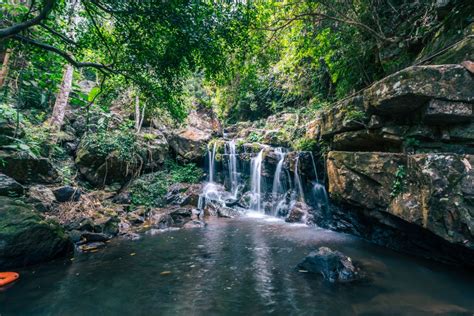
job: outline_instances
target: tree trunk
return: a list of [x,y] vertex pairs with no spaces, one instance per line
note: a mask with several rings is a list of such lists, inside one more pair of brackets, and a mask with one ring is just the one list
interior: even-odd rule
[[137,133],[139,129],[140,119],[140,111],[139,102],[139,98],[138,93],[135,97],[135,129]]
[[65,113],[66,107],[68,103],[69,97],[72,87],[72,82],[74,69],[72,65],[66,64],[64,71],[61,85],[53,108],[53,112],[51,117],[50,124],[53,132],[56,132],[60,130],[63,124]]
[[7,49],[4,55],[3,60],[2,67],[0,71],[0,88],[2,88],[6,80],[8,74],[9,68],[9,61],[11,53],[11,49]]

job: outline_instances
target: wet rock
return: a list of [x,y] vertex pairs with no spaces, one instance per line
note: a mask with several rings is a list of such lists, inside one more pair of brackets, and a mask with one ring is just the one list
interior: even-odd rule
[[170,186],[167,193],[165,197],[167,204],[178,205],[180,206],[189,205],[197,207],[199,199],[199,196],[202,191],[202,184],[177,183]]
[[79,246],[78,249],[83,252],[94,252],[98,250],[106,247],[106,243],[104,242],[94,242],[85,244]]
[[153,228],[162,229],[166,229],[171,227],[174,226],[174,221],[172,217],[167,213],[162,213],[164,212],[158,213],[154,212],[150,217],[150,221],[151,225]]
[[59,175],[57,170],[48,159],[34,157],[26,152],[10,151],[0,151],[0,160],[4,162],[0,166],[0,172],[1,172],[22,184],[34,183],[51,184],[59,181]]
[[5,196],[20,196],[24,194],[24,190],[23,186],[13,179],[1,173],[0,174],[0,195]]
[[137,213],[138,212],[132,212],[127,214],[126,218],[131,224],[136,225],[142,224],[145,222],[145,218]]
[[28,202],[34,204],[39,211],[44,212],[50,210],[56,201],[55,195],[51,189],[43,185],[36,185],[29,188],[28,195]]
[[80,198],[82,193],[80,189],[66,185],[55,189],[54,188],[53,193],[57,201],[58,202],[62,203],[63,202],[78,201]]
[[349,282],[357,280],[360,278],[359,269],[355,267],[351,259],[338,251],[334,251],[326,247],[321,247],[316,251],[311,252],[302,262],[298,264],[298,268],[313,273],[321,274],[324,278],[330,282]]
[[85,240],[87,243],[96,242],[105,242],[109,240],[111,238],[108,235],[101,233],[84,232],[81,234],[81,238]]
[[241,197],[239,201],[239,205],[246,209],[250,208],[250,207],[252,200],[252,196],[253,196],[252,192],[248,191],[241,196]]
[[193,220],[188,222],[182,227],[185,228],[202,228],[207,226],[207,224],[205,222],[197,220]]
[[306,203],[302,202],[297,202],[290,208],[289,213],[285,221],[291,223],[310,223],[312,218],[311,212],[313,211],[311,209]]
[[5,197],[0,197],[0,268],[18,267],[43,262],[67,254],[72,248],[72,244],[62,228],[55,222],[43,219],[39,213],[35,211],[32,207],[18,201]]
[[178,208],[178,209],[171,211],[169,214],[173,220],[174,225],[178,226],[182,226],[183,225],[187,222],[191,220],[192,214],[192,209],[188,208]]

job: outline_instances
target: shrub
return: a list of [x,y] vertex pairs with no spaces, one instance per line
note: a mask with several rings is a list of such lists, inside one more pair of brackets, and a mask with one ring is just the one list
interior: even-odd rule
[[165,162],[165,165],[163,170],[153,173],[144,175],[134,181],[130,189],[132,200],[132,204],[137,205],[142,205],[152,207],[162,207],[165,203],[164,198],[167,192],[169,186],[175,183],[198,183],[204,174],[202,170],[193,163],[182,165],[170,160]]
[[307,138],[303,137],[304,138],[297,139],[294,144],[293,147],[296,151],[316,151],[317,147],[317,141],[314,139]]

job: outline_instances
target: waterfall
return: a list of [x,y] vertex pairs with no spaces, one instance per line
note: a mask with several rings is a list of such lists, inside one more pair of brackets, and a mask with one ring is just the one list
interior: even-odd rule
[[313,169],[315,175],[315,179],[316,183],[319,183],[317,169],[313,154],[310,150],[310,155],[312,163]]
[[252,173],[251,181],[251,190],[252,194],[251,209],[262,213],[261,206],[261,174],[262,166],[263,152],[263,148],[257,156],[251,159],[251,175]]
[[284,161],[285,157],[285,154],[280,147],[275,149],[275,153],[278,154],[279,158],[275,172],[274,177],[272,191],[272,197],[273,215],[277,216],[279,209],[279,205],[282,200],[283,190],[284,190],[282,185],[281,176]]
[[212,150],[212,152],[208,149],[209,168],[209,182],[214,182],[215,163],[216,149],[216,142],[214,142]]
[[299,173],[299,154],[298,152],[295,160],[294,173],[294,174],[295,194],[296,194],[294,200],[304,201],[304,193],[302,185],[301,180]]
[[312,193],[315,200],[318,204],[320,208],[328,206],[328,198],[326,190],[324,186],[319,183],[318,177],[317,170],[313,154],[311,151],[310,154],[312,161],[313,168],[315,175],[315,180],[314,184],[312,188]]
[[236,145],[235,140],[232,140],[228,142],[228,149],[229,147],[228,155],[229,159],[228,163],[229,167],[229,176],[231,188],[232,195],[233,195],[235,199],[237,197],[238,189],[238,183],[237,162]]

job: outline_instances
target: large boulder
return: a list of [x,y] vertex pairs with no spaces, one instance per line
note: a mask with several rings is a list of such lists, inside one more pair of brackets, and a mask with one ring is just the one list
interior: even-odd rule
[[45,220],[35,211],[30,207],[23,203],[6,197],[0,197],[0,269],[23,266],[37,263],[49,260],[68,253],[72,249],[70,240],[59,225],[54,222]]
[[199,196],[201,193],[203,188],[201,184],[177,183],[170,186],[165,197],[167,204],[180,205],[178,206],[190,205],[196,207],[198,206]]
[[364,91],[364,102],[367,109],[386,114],[392,114],[409,113],[422,107],[427,105],[431,99],[469,103],[474,103],[474,77],[462,65],[430,65],[428,66],[413,66],[402,70],[377,82]]
[[396,178],[395,175],[399,167],[406,164],[405,155],[394,153],[349,152],[330,151],[328,155],[327,162],[327,170],[329,182],[329,192],[332,198],[337,200],[341,200],[349,204],[371,209],[387,207],[391,201],[391,191]]
[[290,209],[287,217],[284,221],[291,223],[311,223],[313,215],[312,214],[312,210],[306,203],[302,202],[297,202],[292,205]]
[[14,179],[22,184],[35,183],[42,183],[46,184],[58,182],[60,180],[58,172],[49,159],[35,157],[26,152],[18,151],[0,151],[0,170],[4,174]]
[[49,211],[53,206],[56,201],[56,197],[51,189],[43,185],[36,185],[29,188],[28,195],[28,203],[32,203],[36,208],[38,210],[42,212]]
[[360,278],[359,268],[355,267],[351,259],[338,251],[334,251],[326,247],[321,247],[316,251],[312,251],[303,261],[298,264],[298,268],[307,271],[307,272],[321,274],[324,278],[330,282],[349,282],[357,280]]
[[122,183],[124,182],[138,172],[140,168],[140,164],[138,161],[128,162],[122,160],[119,156],[119,152],[111,152],[106,156],[100,154],[83,145],[82,142],[77,151],[75,162],[81,175],[88,181],[94,185],[98,186],[117,182]]
[[157,129],[149,128],[143,128],[140,134],[138,135],[141,148],[144,150],[141,154],[144,164],[144,169],[149,170],[157,170],[161,166],[162,166],[168,156],[169,152],[169,145],[163,133]]
[[387,153],[353,152],[329,152],[327,164],[330,196],[336,201],[361,208],[370,217],[376,219],[380,217],[380,213],[387,213],[421,229],[429,232],[449,243],[469,249],[474,250],[474,210],[473,206],[474,194],[474,172],[472,168],[473,156],[437,153],[409,155]]
[[18,196],[23,195],[24,191],[24,190],[23,186],[13,179],[1,173],[0,174],[0,195],[5,196]]
[[222,135],[222,127],[220,122],[212,108],[205,105],[201,103],[193,103],[194,108],[189,113],[186,121],[186,125],[193,128],[203,131],[207,131],[214,135]]
[[205,156],[208,142],[212,139],[212,133],[204,131],[192,127],[187,128],[175,131],[170,135],[168,141],[171,147],[178,157],[180,159],[184,161],[200,161]]

